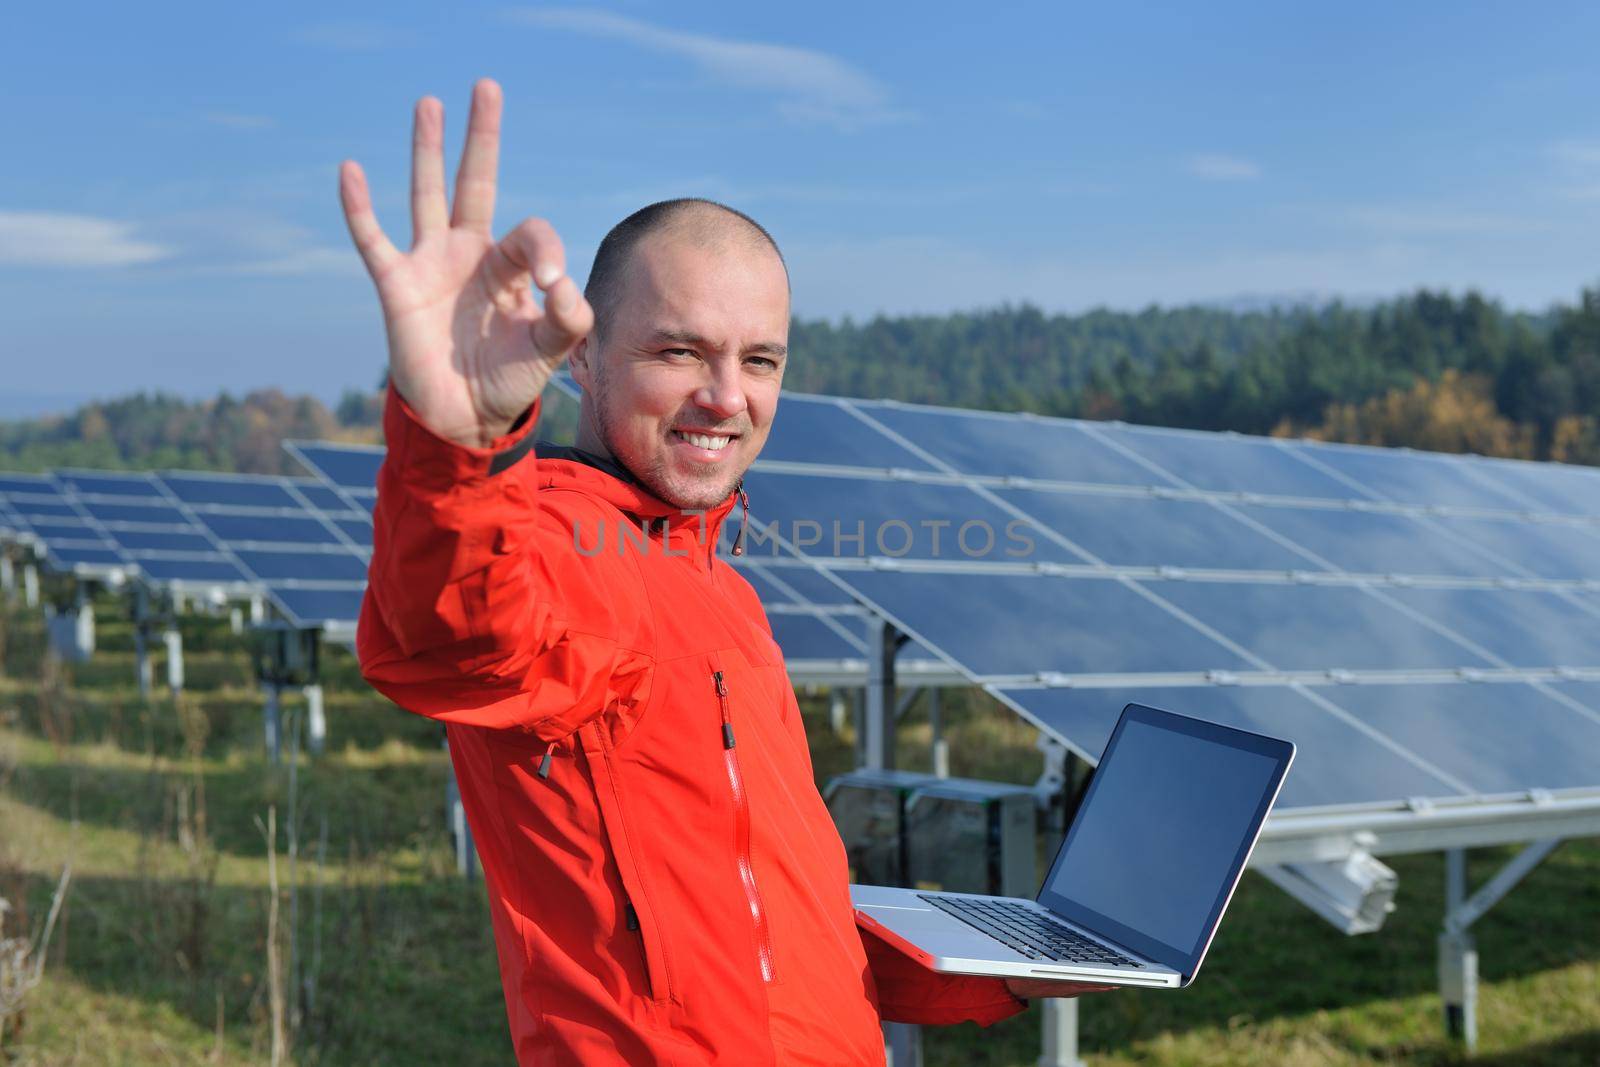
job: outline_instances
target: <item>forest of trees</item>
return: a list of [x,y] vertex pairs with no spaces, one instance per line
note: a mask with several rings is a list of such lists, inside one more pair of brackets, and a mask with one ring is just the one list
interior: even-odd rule
[[[1539,315],[1511,312],[1474,293],[1458,296],[1424,291],[1381,304],[1241,312],[1201,307],[1053,316],[1029,306],[936,316],[878,317],[862,323],[795,320],[785,387],[805,391],[1260,434],[1302,435],[1334,440],[1600,464],[1600,291],[1599,287],[1582,292],[1577,302]],[[0,424],[0,468],[33,470],[55,467],[190,467],[263,472],[288,472],[294,467],[279,446],[284,437],[377,441],[381,395],[352,391],[332,410],[316,399],[268,390],[201,402],[147,394],[84,406],[70,416]]]

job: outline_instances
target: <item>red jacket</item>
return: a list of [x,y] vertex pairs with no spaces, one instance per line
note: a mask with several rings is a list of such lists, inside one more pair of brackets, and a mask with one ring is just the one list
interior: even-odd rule
[[533,457],[526,428],[480,450],[448,444],[424,429],[392,390],[385,418],[388,454],[379,477],[374,551],[357,644],[365,678],[404,708],[446,722],[452,760],[487,882],[512,1038],[520,1064],[883,1064],[880,1018],[923,1023],[993,1022],[1023,1008],[996,980],[941,978],[857,929],[849,900],[845,851],[815,785],[802,719],[777,646],[753,588],[713,552],[733,498],[701,518],[684,514],[599,463]]

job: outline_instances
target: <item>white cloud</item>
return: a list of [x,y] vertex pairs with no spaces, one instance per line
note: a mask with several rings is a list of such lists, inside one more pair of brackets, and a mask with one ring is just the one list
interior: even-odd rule
[[224,268],[229,273],[250,275],[275,276],[340,275],[359,276],[365,271],[354,248],[308,247],[268,258],[243,262]]
[[1183,167],[1192,176],[1211,181],[1249,181],[1261,178],[1261,168],[1253,161],[1240,157],[1217,153],[1203,153],[1189,156]]
[[555,8],[518,11],[510,16],[516,21],[529,26],[570,31],[626,42],[640,47],[683,57],[711,77],[731,85],[776,95],[781,113],[796,120],[821,122],[848,129],[906,118],[906,114],[891,107],[888,90],[879,82],[836,57],[815,50],[677,31],[612,13],[580,9]]
[[153,262],[171,257],[172,249],[137,237],[135,224],[90,216],[45,212],[0,212],[0,265],[79,268],[118,267]]

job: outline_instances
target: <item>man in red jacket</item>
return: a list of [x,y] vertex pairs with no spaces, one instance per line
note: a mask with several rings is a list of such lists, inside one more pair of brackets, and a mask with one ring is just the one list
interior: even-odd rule
[[[348,226],[378,290],[387,329],[391,383],[369,585],[357,642],[365,677],[404,708],[446,722],[457,779],[486,875],[513,1044],[521,1064],[882,1064],[879,1020],[989,1023],[1023,1009],[1023,996],[1071,993],[1058,984],[938,977],[855,927],[843,847],[816,790],[800,713],[756,593],[715,553],[720,533],[776,415],[789,327],[788,273],[771,237],[746,216],[704,201],[674,201],[637,212],[605,238],[584,295],[566,273],[562,243],[546,221],[526,220],[499,242],[491,236],[501,101],[497,85],[477,84],[452,211],[445,197],[441,104],[426,98],[415,109],[411,252],[401,254],[379,229],[360,167],[345,163],[340,188]],[[530,433],[548,377],[566,360],[584,391],[577,448],[533,455]]]

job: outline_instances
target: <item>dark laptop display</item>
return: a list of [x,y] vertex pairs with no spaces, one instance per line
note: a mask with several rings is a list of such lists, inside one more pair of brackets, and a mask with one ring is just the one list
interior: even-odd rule
[[1206,950],[1217,917],[1225,907],[1254,838],[1254,830],[1276,794],[1287,767],[1287,743],[1130,704],[1113,734],[1067,836],[1040,893],[1039,903],[1187,976],[1193,974]]

